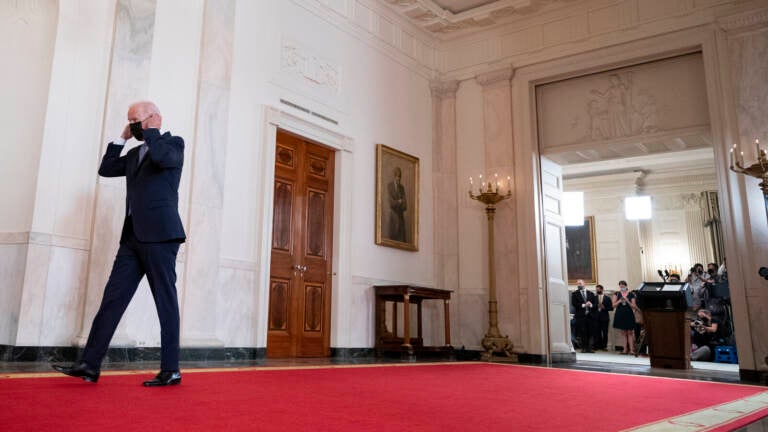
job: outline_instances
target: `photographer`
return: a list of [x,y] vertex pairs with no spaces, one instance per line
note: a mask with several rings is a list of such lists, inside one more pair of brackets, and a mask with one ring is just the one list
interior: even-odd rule
[[711,312],[707,309],[699,309],[697,313],[697,319],[691,322],[692,334],[691,360],[696,361],[710,361],[712,352],[710,345],[713,344],[717,336],[718,327],[719,321],[715,318],[713,318]]
[[693,310],[696,311],[701,308],[706,307],[706,303],[709,298],[709,288],[714,282],[709,273],[705,273],[703,265],[698,263],[692,267],[686,280],[690,285],[692,291],[693,303]]

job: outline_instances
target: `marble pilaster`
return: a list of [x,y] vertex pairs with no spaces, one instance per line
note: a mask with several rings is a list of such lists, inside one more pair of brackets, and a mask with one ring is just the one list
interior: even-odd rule
[[[497,206],[495,217],[495,260],[497,293],[499,304],[499,327],[502,334],[509,335],[516,351],[524,350],[522,335],[528,333],[524,327],[527,320],[526,309],[520,306],[525,303],[518,285],[518,256],[517,233],[515,217],[516,201],[515,193],[514,148],[512,122],[512,78],[515,72],[510,65],[477,76],[476,81],[482,86],[484,133],[483,140],[485,155],[485,174],[492,175],[498,173],[504,189],[512,189],[513,197]],[[507,184],[506,177],[510,177],[511,184]]]
[[19,320],[19,308],[23,291],[24,273],[28,244],[0,244],[0,276],[3,281],[3,289],[0,289],[0,344],[10,345],[15,344]]
[[[110,74],[107,90],[103,128],[98,155],[100,160],[109,141],[119,136],[127,122],[127,109],[130,104],[139,100],[147,100],[155,22],[156,0],[119,0],[116,5]],[[91,250],[84,308],[79,332],[74,340],[75,344],[82,346],[87,338],[93,318],[98,309],[117,249],[125,211],[125,178],[98,178],[96,192]],[[126,328],[135,307],[129,307],[126,318],[122,320],[112,340],[112,346],[136,346],[135,335],[129,335]],[[146,287],[146,282],[142,282],[134,302],[146,304],[149,293]],[[128,140],[125,151],[138,144],[135,140]],[[95,173],[98,168],[98,161],[91,169]]]
[[[433,140],[432,153],[434,216],[434,251],[435,256],[434,277],[436,288],[452,290],[455,297],[459,290],[459,238],[457,182],[456,102],[456,92],[459,87],[459,81],[435,81],[430,84],[432,99],[432,134]],[[457,300],[454,298],[450,305],[451,313],[454,318],[451,329],[453,334],[458,334],[458,315]]]
[[[765,258],[768,251],[768,225],[766,221],[765,204],[756,179],[734,174],[735,183],[722,198],[731,201],[731,205],[736,211],[734,223],[742,226],[735,232],[745,238],[738,238],[738,245],[729,245],[726,238],[726,251],[735,250],[737,256],[728,255],[729,282],[737,287],[731,291],[734,316],[744,318],[736,321],[736,338],[741,370],[768,370],[768,344],[764,336],[768,323],[768,297],[766,289],[768,283],[757,275],[757,268],[768,265]],[[762,143],[768,141],[768,88],[765,78],[768,72],[768,8],[724,20],[722,26],[726,31],[730,82],[737,123],[733,134],[742,145],[745,157],[750,163],[755,160],[754,138],[759,138]],[[743,293],[739,292],[738,286],[743,286]]]
[[219,264],[223,226],[223,213],[225,166],[228,136],[234,20],[235,16],[235,2],[231,0],[206,1],[203,16],[202,49],[200,59],[200,76],[194,156],[192,162],[192,176],[189,221],[185,293],[182,298],[181,345],[187,347],[223,346],[224,342],[217,335],[217,315],[215,305],[218,298]]

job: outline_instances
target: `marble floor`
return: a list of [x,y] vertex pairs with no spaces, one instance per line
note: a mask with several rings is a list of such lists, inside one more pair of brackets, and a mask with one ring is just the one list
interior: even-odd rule
[[[577,353],[577,362],[551,365],[550,367],[612,373],[642,375],[732,383],[739,383],[738,365],[731,365],[703,362],[693,362],[693,368],[688,370],[679,370],[651,368],[648,358],[627,356],[605,352],[600,352],[593,354]],[[181,363],[182,369],[214,368],[269,367],[313,366],[355,364],[372,364],[414,362],[391,358],[362,357],[360,358],[309,358],[287,359],[268,359],[233,361],[190,361]],[[51,372],[51,365],[47,362],[0,362],[0,374],[47,372]],[[155,360],[146,362],[104,363],[102,371],[140,370],[155,371],[159,365]],[[739,432],[768,432],[768,416],[737,430]],[[506,362],[504,358],[499,358],[497,362]],[[423,362],[434,362],[434,359],[428,359]]]

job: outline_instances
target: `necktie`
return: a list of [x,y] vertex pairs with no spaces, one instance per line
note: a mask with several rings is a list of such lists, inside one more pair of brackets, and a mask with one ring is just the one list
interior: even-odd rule
[[138,164],[140,165],[147,153],[148,149],[146,144],[141,144],[139,148],[139,153]]
[[[138,159],[137,166],[141,165],[141,161],[142,162],[144,157],[145,157],[148,150],[146,143],[145,144],[141,144],[139,147],[139,155]],[[130,206],[128,208],[128,215],[131,215],[132,213]]]

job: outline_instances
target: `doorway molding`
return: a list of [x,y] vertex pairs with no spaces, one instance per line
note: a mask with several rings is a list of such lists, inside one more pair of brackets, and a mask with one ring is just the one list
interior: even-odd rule
[[[736,112],[729,88],[727,71],[728,61],[723,30],[708,25],[634,41],[524,67],[517,70],[513,79],[513,113],[516,177],[524,180],[518,190],[518,213],[517,226],[520,250],[536,251],[520,255],[519,268],[536,268],[537,272],[520,272],[518,283],[522,290],[527,290],[529,299],[539,299],[528,306],[531,319],[527,345],[533,354],[542,355],[547,363],[561,354],[553,350],[550,341],[544,248],[544,224],[542,208],[542,192],[540,154],[537,129],[535,86],[543,83],[660,59],[695,51],[702,51],[709,111],[710,128],[714,142],[715,168],[721,200],[721,206],[727,255],[736,263],[749,254],[747,246],[739,244],[735,226],[745,222],[743,214],[733,213],[744,206],[745,197],[739,192],[740,188],[728,172],[726,143],[739,134],[735,127]],[[755,354],[749,324],[743,278],[743,270],[734,265],[732,269],[733,275],[732,302],[734,306],[734,315],[738,317],[736,337],[740,353],[740,369],[756,369]]]
[[343,301],[346,288],[350,286],[351,238],[351,180],[353,176],[353,159],[355,142],[352,138],[334,129],[316,123],[291,112],[269,105],[262,105],[263,117],[261,122],[263,137],[263,144],[258,168],[264,173],[261,188],[258,193],[261,198],[260,227],[259,241],[257,242],[260,273],[256,280],[256,304],[255,325],[258,330],[257,346],[266,346],[267,338],[271,251],[274,204],[275,152],[278,130],[286,131],[330,148],[336,151],[335,161],[333,235],[331,323],[331,331],[330,344],[331,348],[338,346],[343,315],[338,312]]

